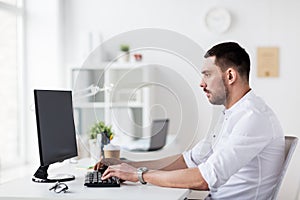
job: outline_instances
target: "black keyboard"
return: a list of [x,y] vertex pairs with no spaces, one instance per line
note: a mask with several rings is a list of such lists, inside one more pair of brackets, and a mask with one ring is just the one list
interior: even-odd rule
[[111,177],[105,180],[102,180],[101,177],[104,171],[106,171],[103,169],[98,170],[100,171],[87,172],[87,173],[85,176],[85,181],[84,186],[91,187],[120,187],[120,182],[119,178],[115,177]]

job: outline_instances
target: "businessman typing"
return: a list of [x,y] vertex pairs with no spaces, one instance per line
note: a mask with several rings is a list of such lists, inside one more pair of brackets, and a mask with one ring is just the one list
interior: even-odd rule
[[101,178],[104,180],[114,176],[126,181],[148,183],[164,187],[188,188],[200,190],[209,190],[209,195],[205,199],[267,199],[271,197],[284,159],[284,136],[281,126],[274,113],[261,98],[255,95],[249,85],[250,63],[249,55],[239,44],[232,42],[226,42],[215,45],[204,54],[205,60],[201,69],[202,77],[200,84],[209,102],[214,105],[224,105],[223,118],[219,122],[220,130],[201,141],[191,149],[181,154],[151,161],[127,162],[116,159],[103,159],[94,166],[95,171],[104,165],[108,166]]

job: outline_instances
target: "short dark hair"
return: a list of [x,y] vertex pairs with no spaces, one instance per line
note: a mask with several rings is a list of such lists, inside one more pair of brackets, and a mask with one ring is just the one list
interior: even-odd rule
[[216,56],[215,63],[215,64],[221,68],[222,72],[223,72],[230,67],[232,67],[236,68],[238,72],[242,77],[246,78],[247,82],[249,82],[250,66],[250,59],[248,53],[238,44],[234,42],[224,42],[226,43],[221,43],[214,46],[210,49],[208,50],[204,56],[206,58],[213,56]]

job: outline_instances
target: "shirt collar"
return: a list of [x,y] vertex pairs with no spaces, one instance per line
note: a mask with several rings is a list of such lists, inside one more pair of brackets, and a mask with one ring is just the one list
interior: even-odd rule
[[251,90],[253,89],[250,90],[239,100],[232,106],[228,109],[225,108],[223,111],[223,113],[225,116],[226,117],[230,116],[231,112],[232,113],[239,108],[241,104],[252,96],[254,96],[255,95],[253,91]]

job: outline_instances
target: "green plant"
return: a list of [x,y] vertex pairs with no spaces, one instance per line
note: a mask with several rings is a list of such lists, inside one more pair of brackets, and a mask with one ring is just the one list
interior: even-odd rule
[[123,44],[121,45],[120,46],[120,50],[124,52],[128,52],[130,48],[129,45]]
[[108,126],[102,121],[98,122],[96,122],[91,128],[89,134],[90,132],[90,139],[95,139],[97,138],[97,134],[102,134],[102,138],[104,135],[107,139],[112,140],[114,135],[113,131],[112,130],[112,126]]

